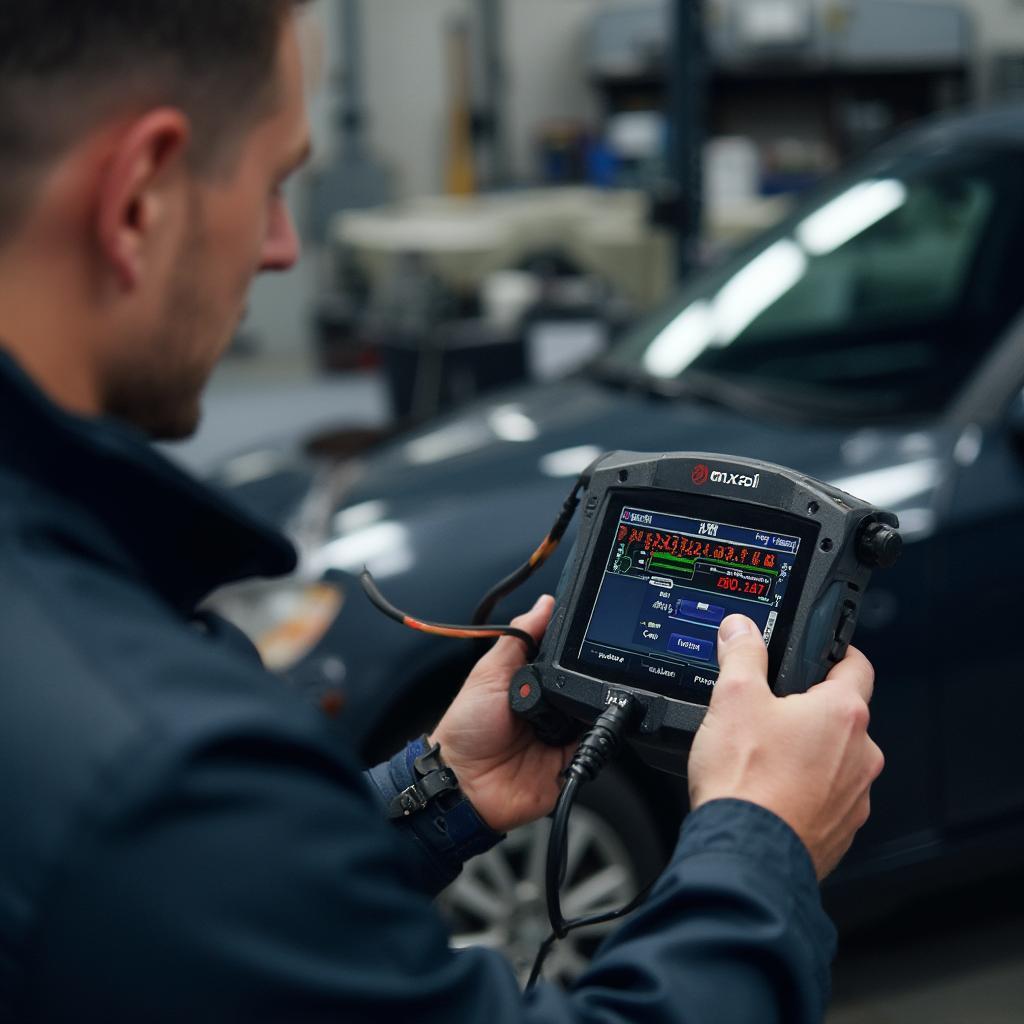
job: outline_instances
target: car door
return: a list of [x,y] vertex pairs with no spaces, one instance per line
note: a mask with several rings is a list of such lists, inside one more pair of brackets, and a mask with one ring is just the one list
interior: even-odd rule
[[[1024,379],[1017,379],[1012,399],[991,398],[996,413],[986,425],[967,424],[955,451],[956,470],[940,541],[941,572],[935,584],[939,608],[924,641],[940,651],[941,767],[944,780],[943,824],[953,831],[978,828],[1024,816],[1024,598],[1024,391]],[[1017,349],[1024,348],[1024,335],[1018,335]]]
[[[905,541],[899,562],[893,569],[876,571],[863,597],[855,641],[877,670],[871,709],[871,734],[886,756],[885,770],[872,788],[872,816],[858,835],[850,861],[873,860],[927,846],[938,838],[937,822],[941,815],[942,790],[935,739],[938,729],[936,669],[942,658],[931,642],[921,642],[919,638],[932,636],[932,624],[940,617],[938,547],[941,542],[933,520],[935,491],[926,485],[917,497],[896,504]],[[893,468],[911,477],[926,460],[909,460]],[[938,458],[927,462],[938,466]]]

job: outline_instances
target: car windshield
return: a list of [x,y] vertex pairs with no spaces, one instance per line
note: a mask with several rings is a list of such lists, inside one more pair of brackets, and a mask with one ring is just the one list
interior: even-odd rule
[[721,268],[694,278],[668,310],[631,331],[598,367],[607,378],[646,382],[655,391],[700,391],[702,380],[713,397],[748,392],[798,408],[868,416],[919,415],[942,409],[1022,306],[1024,158],[1018,151],[976,146],[878,155]]

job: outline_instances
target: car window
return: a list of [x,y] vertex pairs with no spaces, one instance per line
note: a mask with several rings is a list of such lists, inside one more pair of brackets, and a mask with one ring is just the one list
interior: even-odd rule
[[865,411],[915,413],[940,409],[1024,302],[1011,270],[1021,254],[1024,158],[1010,152],[947,153],[878,162],[864,175],[849,177],[817,204],[804,209],[774,233],[718,271],[693,281],[670,310],[642,326],[623,341],[609,360],[654,378],[673,379],[693,370],[722,376],[792,397],[862,399]]
[[[802,221],[795,234],[808,256],[802,277],[782,296],[753,320],[744,335],[748,343],[784,335],[831,329],[854,329],[880,322],[908,322],[945,313],[956,305],[969,273],[971,257],[976,250],[995,199],[994,187],[982,178],[964,178],[952,187],[941,179],[906,183],[891,178],[869,181]],[[869,218],[876,222],[845,242],[835,243]]]

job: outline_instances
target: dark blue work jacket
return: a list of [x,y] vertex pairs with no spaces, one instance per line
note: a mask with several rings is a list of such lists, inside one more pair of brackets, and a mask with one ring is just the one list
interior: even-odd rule
[[808,854],[786,825],[761,808],[728,800],[710,804],[688,818],[673,860],[643,908],[607,940],[589,971],[572,992],[545,985],[524,999],[505,960],[484,949],[453,953],[430,898],[453,871],[439,867],[381,814],[380,796],[327,718],[264,670],[230,627],[197,628],[195,606],[215,587],[247,576],[285,574],[295,563],[290,545],[176,470],[132,430],[113,423],[74,418],[52,407],[7,357],[0,357],[0,1020],[128,1022],[333,1022],[499,1024],[512,1021],[811,1022],[823,1017],[834,934],[822,912]]

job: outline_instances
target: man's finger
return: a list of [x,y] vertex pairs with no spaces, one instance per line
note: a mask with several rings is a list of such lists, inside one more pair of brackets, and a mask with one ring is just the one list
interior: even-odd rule
[[[539,643],[542,638],[550,620],[554,605],[554,598],[549,595],[542,595],[529,611],[513,619],[511,625],[528,633]],[[522,641],[513,637],[503,637],[487,654],[482,661],[486,661],[490,667],[500,667],[513,670],[525,662],[525,647]]]
[[852,689],[867,703],[871,701],[874,685],[874,670],[871,664],[861,652],[853,647],[849,647],[846,656],[832,668],[822,685],[837,686]]
[[733,690],[739,687],[755,687],[759,690],[767,690],[768,655],[761,633],[753,620],[741,615],[731,615],[722,622],[718,635],[718,658],[720,666],[719,678],[714,690]]

